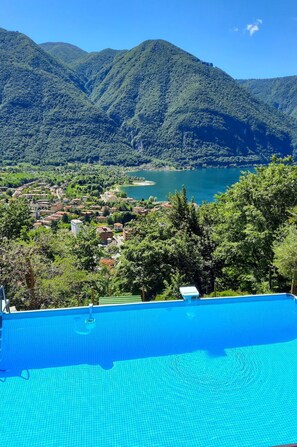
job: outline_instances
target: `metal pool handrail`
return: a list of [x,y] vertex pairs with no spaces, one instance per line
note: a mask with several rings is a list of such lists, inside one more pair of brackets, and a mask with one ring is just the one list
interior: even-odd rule
[[10,313],[10,309],[9,307],[10,301],[6,297],[4,286],[0,286],[0,314],[3,313]]

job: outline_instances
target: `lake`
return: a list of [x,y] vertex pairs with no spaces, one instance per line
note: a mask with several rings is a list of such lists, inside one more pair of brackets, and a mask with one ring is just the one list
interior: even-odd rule
[[214,201],[214,195],[226,191],[227,187],[238,181],[240,176],[243,171],[254,171],[254,168],[248,168],[203,168],[191,171],[150,171],[146,170],[130,172],[128,176],[137,177],[143,177],[147,180],[152,181],[156,184],[147,186],[126,186],[121,188],[128,196],[139,200],[143,199],[147,199],[151,196],[155,197],[160,201],[167,201],[169,192],[174,192],[181,189],[183,185],[187,188],[187,195],[190,200],[193,196],[196,203],[201,203],[204,201]]

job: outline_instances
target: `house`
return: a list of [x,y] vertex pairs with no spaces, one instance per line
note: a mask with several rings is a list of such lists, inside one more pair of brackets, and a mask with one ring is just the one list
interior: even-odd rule
[[90,219],[92,217],[94,213],[91,211],[90,210],[82,212],[82,215],[85,216],[89,217]]
[[172,206],[170,202],[163,202],[162,204],[161,202],[161,207],[166,208],[164,209],[168,209],[172,208]]
[[98,222],[102,223],[106,223],[107,221],[107,217],[100,215],[101,216],[97,216],[96,219]]
[[107,244],[109,239],[112,239],[113,237],[113,232],[111,229],[111,228],[104,226],[100,227],[99,226],[96,230],[97,235],[101,238],[101,241],[105,244]]
[[75,235],[73,236],[77,236],[82,227],[83,223],[81,220],[77,219],[73,219],[72,221],[71,219],[71,232]]
[[49,201],[37,201],[38,207],[41,210],[50,210],[51,206],[51,202]]
[[144,208],[145,207],[141,207],[135,206],[137,207],[133,207],[132,210],[135,213],[139,215],[144,215],[148,214],[149,210]]
[[51,208],[53,212],[54,211],[55,212],[60,211],[62,210],[64,205],[63,204],[62,202],[57,202],[53,204]]
[[119,232],[121,232],[123,229],[123,224],[121,223],[114,223],[114,231]]
[[81,199],[77,198],[74,198],[70,203],[70,205],[79,205],[81,203]]
[[43,226],[51,226],[52,222],[52,221],[47,218],[45,219],[44,219],[41,221]]
[[38,221],[33,224],[33,228],[36,229],[40,227],[41,225],[42,227],[42,222],[40,221]]
[[115,267],[116,261],[114,259],[108,258],[101,258],[99,262],[100,265],[108,268],[111,269]]
[[127,240],[131,239],[133,230],[131,229],[133,228],[125,227],[123,230],[123,239],[126,240]]
[[107,191],[106,193],[105,191],[105,193],[101,195],[101,199],[105,201],[106,202],[113,202],[118,200],[117,196],[112,192]]

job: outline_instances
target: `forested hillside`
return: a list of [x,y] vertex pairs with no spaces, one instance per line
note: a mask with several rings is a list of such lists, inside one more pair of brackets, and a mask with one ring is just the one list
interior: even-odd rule
[[222,71],[200,60],[165,41],[158,40],[145,42],[133,49],[115,58],[110,67],[105,69],[105,77],[99,74],[100,82],[92,91],[90,97],[94,103],[101,107],[120,125],[133,148],[150,156],[173,159],[182,164],[189,164],[195,166],[202,164],[215,164],[266,162],[273,153],[289,154],[292,150],[292,135],[290,126],[284,118],[246,92],[229,76]]
[[6,163],[14,163],[20,161],[62,163],[66,161],[96,161],[107,164],[137,165],[157,159],[180,166],[213,166],[238,165],[268,162],[272,154],[285,155],[294,153],[296,142],[296,130],[289,119],[256,99],[227,74],[167,42],[160,40],[147,41],[129,51],[117,51],[108,49],[97,53],[87,53],[69,44],[44,44],[43,49],[23,34],[0,30],[0,139],[2,160]]
[[84,56],[88,54],[87,52],[74,45],[60,42],[47,42],[39,45],[48,53],[60,60],[66,64],[70,64],[74,62]]
[[267,79],[259,79],[239,80],[238,82],[259,99],[263,101],[284,113],[289,115],[297,120],[297,76],[290,76],[286,77]]
[[31,40],[22,34],[0,30],[0,143],[2,160],[8,162],[16,162],[22,160],[30,161],[35,163],[46,162],[59,163],[71,160],[98,160],[104,163],[110,162],[114,163],[119,162],[117,156],[129,157],[130,148],[123,142],[115,122],[104,112],[98,107],[94,106],[85,93],[83,84],[77,75],[44,51]]

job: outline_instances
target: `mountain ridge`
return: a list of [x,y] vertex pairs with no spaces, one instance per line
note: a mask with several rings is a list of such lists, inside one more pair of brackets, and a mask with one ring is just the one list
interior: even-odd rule
[[262,79],[258,79],[238,80],[238,82],[247,89],[259,99],[271,106],[297,120],[297,75],[291,76]]
[[67,63],[47,52],[23,34],[1,30],[0,35],[0,138],[4,160],[39,160],[52,159],[58,162],[73,160],[90,160],[110,163],[135,165],[156,158],[183,166],[239,165],[266,162],[274,152],[279,156],[291,154],[295,147],[295,134],[289,120],[251,95],[232,78],[221,70],[164,40],[153,39],[144,42],[130,50],[115,50],[107,49],[100,52],[87,53],[71,44],[47,43],[47,48],[58,50]]
[[74,45],[69,43],[59,42],[47,42],[39,44],[39,46],[54,57],[58,58],[63,62],[67,64],[71,63],[77,60],[81,57],[88,53],[80,48]]
[[86,161],[92,159],[107,161],[106,157],[116,159],[116,153],[119,147],[124,151],[129,149],[123,138],[120,137],[117,126],[99,107],[95,107],[90,101],[85,92],[83,83],[75,73],[61,64],[26,36],[20,33],[0,30],[0,135],[2,160],[16,162],[25,160],[36,163],[46,162],[62,162],[74,160]]
[[[285,126],[282,118],[273,110],[268,108],[241,88],[230,76],[211,64],[203,61],[194,56],[163,40],[148,40],[121,55],[106,69],[106,74],[89,96],[93,102],[103,108],[122,128],[132,147],[142,151],[151,156],[165,158],[174,154],[174,159],[181,163],[211,164],[219,153],[223,164],[235,156],[244,163],[269,159],[273,152],[278,152],[277,147],[283,145],[284,154],[290,153],[290,143],[281,130]],[[261,143],[266,144],[267,150],[263,157],[256,157]],[[277,138],[269,138],[273,131],[268,122],[270,120],[276,131]],[[240,135],[232,139],[232,133],[236,127]],[[260,129],[265,117],[265,129]],[[238,102],[238,106],[234,108],[234,100]],[[246,138],[248,133],[252,134],[251,139]],[[250,119],[253,114],[256,119]]]

